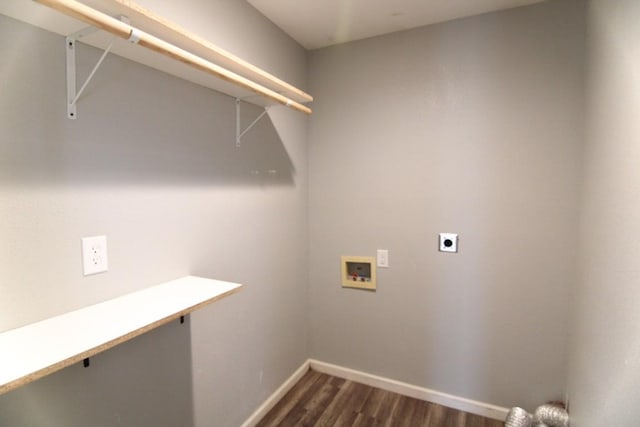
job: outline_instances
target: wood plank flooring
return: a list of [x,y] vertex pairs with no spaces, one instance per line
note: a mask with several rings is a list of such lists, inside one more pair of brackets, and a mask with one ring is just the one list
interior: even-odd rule
[[441,427],[503,427],[504,423],[412,398],[320,373],[310,370],[258,424],[259,427],[290,426],[327,426],[344,427],[359,426],[412,427],[416,426]]

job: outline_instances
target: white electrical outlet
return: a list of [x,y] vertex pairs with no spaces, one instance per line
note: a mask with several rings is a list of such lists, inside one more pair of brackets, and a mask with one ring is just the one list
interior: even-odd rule
[[82,238],[82,250],[83,266],[84,276],[104,272],[108,270],[107,245],[106,236],[96,236],[90,237]]
[[451,233],[440,233],[439,238],[439,251],[444,252],[450,252],[454,253],[458,252],[458,235]]
[[386,268],[390,267],[389,266],[389,252],[388,250],[378,249],[377,252],[377,267]]

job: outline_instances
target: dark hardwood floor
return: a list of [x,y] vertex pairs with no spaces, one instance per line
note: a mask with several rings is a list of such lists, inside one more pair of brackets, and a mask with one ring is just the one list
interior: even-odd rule
[[289,426],[350,426],[391,426],[468,427],[503,427],[504,423],[412,398],[320,373],[310,370],[260,422],[258,427]]

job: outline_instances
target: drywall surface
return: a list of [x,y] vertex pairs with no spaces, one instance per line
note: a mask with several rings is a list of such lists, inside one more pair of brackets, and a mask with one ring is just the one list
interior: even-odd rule
[[[235,146],[235,100],[114,56],[108,56],[79,101],[77,121],[65,118],[65,62],[63,38],[0,16],[0,145],[0,331],[25,324],[189,274],[243,283],[244,291],[194,313],[185,325],[173,324],[93,358],[90,368],[72,367],[0,397],[0,426],[138,425],[169,426],[238,426],[307,358],[305,301],[307,269],[307,186],[306,116],[277,106],[244,137],[241,148]],[[209,26],[239,33],[238,44],[247,60],[252,61],[252,52],[272,72],[303,88],[306,81],[306,55],[299,47],[243,1],[215,1],[219,16],[209,16]],[[79,239],[104,233],[108,240],[109,272],[83,277]],[[80,84],[101,53],[81,45],[78,54]],[[247,124],[262,111],[249,105],[243,107],[243,124]],[[235,26],[222,21],[230,15],[237,16]],[[200,13],[194,1],[189,13]]]
[[587,17],[587,53],[588,61],[586,135],[587,139],[584,187],[581,214],[581,232],[580,281],[574,293],[574,313],[570,354],[569,396],[572,418],[571,425],[578,427],[616,426],[625,427],[637,426],[640,415],[638,392],[640,385],[640,229],[640,147],[638,143],[640,136],[640,27],[640,3],[632,0],[624,1],[589,1]]
[[[310,158],[310,351],[313,358],[461,396],[508,407],[517,405],[532,409],[545,401],[564,396],[569,293],[575,274],[583,92],[583,4],[576,1],[552,1],[529,7],[476,17],[310,52],[310,89],[316,96],[309,128]],[[377,248],[390,250],[390,268],[378,270],[378,288],[376,293],[340,288],[340,255],[374,256]],[[460,233],[459,254],[437,252],[440,232]]]

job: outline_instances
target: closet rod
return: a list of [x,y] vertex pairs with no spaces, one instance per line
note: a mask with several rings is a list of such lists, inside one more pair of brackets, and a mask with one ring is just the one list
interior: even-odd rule
[[311,115],[311,109],[274,91],[202,58],[110,16],[85,5],[74,0],[34,0],[37,2],[50,7],[62,13],[75,18],[102,29],[119,37],[140,45],[171,58],[182,62],[195,68],[251,91],[286,106]]
[[[312,96],[252,64],[215,45],[195,34],[162,17],[130,0],[113,0],[118,6],[119,15],[129,16],[136,22],[138,15],[167,30],[175,37],[183,38],[203,49],[211,56],[203,56],[205,58],[243,76],[249,75],[252,80],[275,91],[305,104],[314,100]],[[174,44],[181,45],[173,39],[166,39]],[[202,56],[199,50],[193,52],[198,55]],[[286,95],[289,93],[294,95]]]

